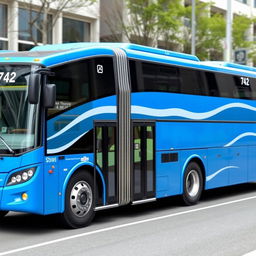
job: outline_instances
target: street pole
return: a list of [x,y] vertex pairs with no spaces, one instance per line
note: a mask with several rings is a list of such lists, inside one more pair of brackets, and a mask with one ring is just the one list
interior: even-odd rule
[[194,55],[196,54],[196,39],[195,41],[196,37],[196,13],[195,15],[196,7],[196,3],[195,1],[197,0],[192,0],[192,10],[191,27],[192,34],[191,43],[191,54]]
[[232,58],[232,22],[233,18],[232,7],[232,0],[227,0],[227,7],[226,24],[226,35],[225,50],[224,55],[226,63],[227,62],[231,62]]

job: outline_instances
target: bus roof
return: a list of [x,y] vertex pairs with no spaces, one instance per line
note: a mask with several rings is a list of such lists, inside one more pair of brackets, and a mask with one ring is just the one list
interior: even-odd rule
[[20,52],[6,51],[0,51],[0,62],[5,63],[20,63],[24,64],[28,63],[40,64],[46,66],[51,66],[60,64],[66,62],[91,56],[103,55],[108,56],[113,56],[114,52],[114,49],[123,49],[129,58],[147,61],[152,61],[171,64],[179,66],[188,67],[218,72],[235,74],[236,75],[244,75],[256,77],[256,68],[237,64],[217,61],[200,61],[196,56],[188,54],[155,48],[133,44],[125,43],[67,43],[63,44],[60,44],[37,46],[29,51]]

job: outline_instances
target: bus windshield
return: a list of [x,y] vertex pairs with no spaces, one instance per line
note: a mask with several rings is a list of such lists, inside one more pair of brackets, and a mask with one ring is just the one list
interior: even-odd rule
[[0,154],[8,154],[21,153],[29,150],[35,147],[37,139],[36,136],[36,130],[38,106],[30,104],[28,101],[28,83],[31,70],[31,66],[19,65],[4,65],[0,67],[0,139]]

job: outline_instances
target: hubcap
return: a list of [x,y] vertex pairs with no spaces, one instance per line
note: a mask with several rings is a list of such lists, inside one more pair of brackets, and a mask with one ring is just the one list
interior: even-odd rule
[[194,197],[198,194],[200,185],[200,181],[199,176],[197,171],[193,170],[191,170],[188,174],[186,178],[186,189],[190,197]]
[[86,215],[89,211],[91,208],[92,204],[92,200],[93,196],[91,187],[90,186],[87,182],[83,181],[80,181],[74,185],[71,191],[70,200],[70,206],[73,213],[78,217],[82,217]]

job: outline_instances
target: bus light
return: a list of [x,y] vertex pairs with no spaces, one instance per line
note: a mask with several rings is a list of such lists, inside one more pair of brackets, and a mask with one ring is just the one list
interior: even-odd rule
[[25,201],[28,199],[28,194],[27,193],[23,193],[22,196],[22,200]]
[[23,183],[30,180],[34,175],[36,170],[36,167],[34,167],[32,168],[24,169],[24,170],[13,173],[9,178],[7,184],[7,186],[22,184]]

